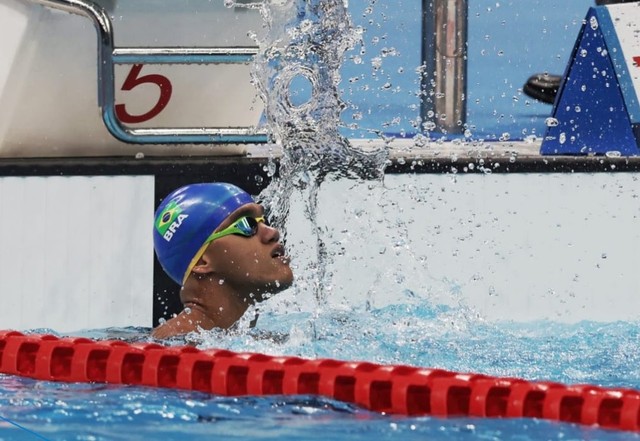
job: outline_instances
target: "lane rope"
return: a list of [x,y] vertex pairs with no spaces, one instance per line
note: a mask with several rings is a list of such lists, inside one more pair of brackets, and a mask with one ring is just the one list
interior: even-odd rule
[[426,415],[442,417],[535,418],[620,430],[640,432],[640,392],[632,389],[606,388],[590,385],[566,385],[554,382],[532,381],[401,365],[385,365],[329,359],[308,359],[286,356],[272,356],[256,353],[241,353],[218,349],[202,350],[189,346],[168,347],[153,343],[128,343],[113,340],[97,341],[86,338],[61,338],[51,335],[26,335],[16,331],[0,331],[0,373],[49,381],[106,383],[192,390],[227,396],[254,395],[318,395],[358,405],[363,408],[382,413],[413,416]]

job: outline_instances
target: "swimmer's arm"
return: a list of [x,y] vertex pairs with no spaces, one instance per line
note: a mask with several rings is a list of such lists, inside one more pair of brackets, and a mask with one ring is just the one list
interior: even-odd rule
[[167,339],[175,336],[184,335],[190,332],[184,325],[183,321],[178,320],[178,317],[175,317],[153,329],[151,333],[151,336],[156,339]]

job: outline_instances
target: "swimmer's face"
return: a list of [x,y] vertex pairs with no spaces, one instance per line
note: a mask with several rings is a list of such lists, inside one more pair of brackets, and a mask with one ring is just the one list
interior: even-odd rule
[[[259,222],[255,236],[247,237],[236,235],[228,235],[215,240],[209,246],[206,252],[211,258],[214,273],[238,292],[252,294],[254,302],[263,300],[265,294],[278,292],[291,286],[293,279],[293,274],[289,264],[290,259],[286,254],[284,247],[279,241],[280,237],[279,231],[263,222]],[[252,203],[242,206],[228,217],[216,231],[221,231],[242,217],[247,216],[256,218],[264,216],[263,209],[260,205]]]

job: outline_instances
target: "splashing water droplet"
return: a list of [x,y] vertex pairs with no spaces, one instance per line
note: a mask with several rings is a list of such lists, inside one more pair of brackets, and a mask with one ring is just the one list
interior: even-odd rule
[[269,177],[273,177],[275,175],[277,166],[273,158],[274,157],[270,157],[268,162],[267,165],[267,174]]
[[564,144],[566,141],[566,133],[562,132],[559,136],[559,142],[560,144]]
[[548,127],[555,127],[559,125],[559,120],[553,117],[549,117],[545,119],[545,125]]

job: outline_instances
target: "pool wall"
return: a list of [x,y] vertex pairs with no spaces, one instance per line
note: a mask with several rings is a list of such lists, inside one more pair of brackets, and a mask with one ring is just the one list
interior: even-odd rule
[[4,208],[0,223],[0,290],[5,305],[0,310],[0,322],[6,328],[20,329],[48,328],[61,332],[117,326],[150,326],[161,318],[179,309],[178,286],[166,276],[154,258],[151,230],[155,206],[173,189],[190,182],[224,181],[236,183],[253,194],[258,194],[268,180],[265,163],[251,158],[218,157],[207,160],[167,158],[147,158],[142,160],[115,158],[40,159],[0,160],[0,202]]
[[[344,180],[326,182],[320,189],[317,222],[330,259],[326,261],[325,296],[329,307],[348,308],[360,305],[379,307],[395,303],[428,302],[434,304],[459,305],[488,320],[618,321],[635,320],[640,310],[639,281],[634,277],[640,245],[637,173],[591,173],[425,174],[386,174],[384,183]],[[160,159],[102,165],[83,162],[83,167],[1,164],[0,202],[6,210],[0,220],[0,288],[5,303],[0,312],[2,326],[17,329],[48,328],[63,331],[114,326],[148,326],[178,310],[177,289],[154,261],[150,229],[154,206],[173,189],[188,182],[231,181],[257,195],[269,181],[263,161],[222,159],[190,163]],[[294,259],[298,285],[272,300],[275,305],[292,299],[301,310],[317,308],[312,287],[317,255],[312,222],[305,217],[306,195],[295,192],[287,225],[287,246]]]
[[[464,174],[413,174],[385,175],[384,185],[343,181],[327,182],[319,193],[318,222],[330,258],[327,301],[334,306],[368,305],[379,307],[394,303],[425,302],[469,307],[469,313],[491,320],[510,320],[523,321],[545,319],[561,322],[636,320],[640,311],[639,280],[635,277],[640,250],[638,174],[634,173],[566,173]],[[310,223],[304,219],[304,198],[292,205],[288,243],[293,250],[294,262],[303,269],[313,267],[315,241]]]
[[111,326],[148,325],[151,321],[153,276],[152,243],[149,226],[152,221],[154,181],[152,177],[107,176],[73,177],[50,176],[46,177],[0,177],[0,206],[4,207],[0,230],[0,288],[3,304],[0,314],[0,322],[6,327],[15,329],[46,328],[64,331]]

